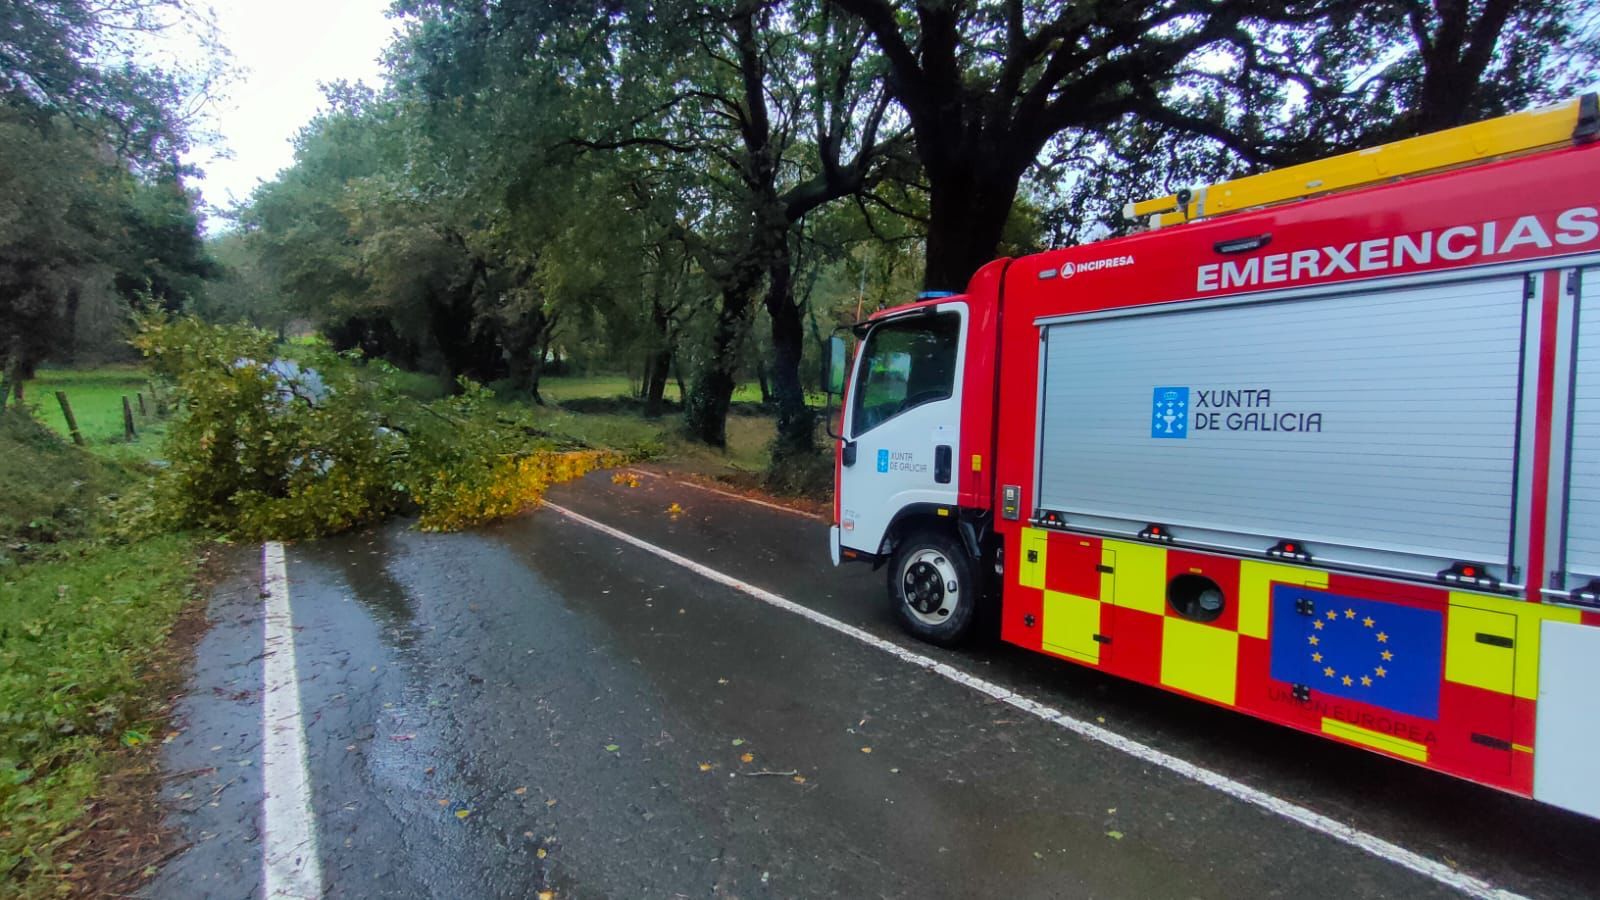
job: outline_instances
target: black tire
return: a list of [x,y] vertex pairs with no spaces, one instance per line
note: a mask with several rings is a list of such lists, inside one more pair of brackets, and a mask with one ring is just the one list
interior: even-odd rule
[[896,616],[906,631],[924,641],[946,647],[958,645],[971,637],[977,619],[976,612],[982,593],[974,562],[954,535],[935,531],[922,531],[911,534],[896,547],[888,572],[888,589]]

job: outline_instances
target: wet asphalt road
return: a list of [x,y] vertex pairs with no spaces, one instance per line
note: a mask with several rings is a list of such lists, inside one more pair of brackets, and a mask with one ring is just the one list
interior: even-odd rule
[[[1061,729],[545,510],[489,529],[455,535],[423,535],[402,524],[287,549],[315,828],[327,896],[556,897],[1024,896],[1029,897],[1451,896],[1440,883]],[[599,474],[552,492],[554,502],[1063,710],[1531,897],[1600,896],[1600,823],[990,642],[952,653],[909,642],[892,623],[881,572],[828,566],[825,524],[649,476],[632,489]],[[211,602],[212,629],[198,649],[192,692],[179,709],[184,731],[166,747],[172,821],[192,843],[145,892],[151,896],[260,897],[262,612],[259,549],[246,547]]]

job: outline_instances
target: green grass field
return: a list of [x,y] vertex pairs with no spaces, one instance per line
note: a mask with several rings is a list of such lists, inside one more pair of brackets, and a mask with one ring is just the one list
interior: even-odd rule
[[[149,373],[137,366],[120,365],[85,369],[40,369],[36,379],[27,383],[28,401],[34,409],[36,418],[64,437],[70,433],[54,392],[65,391],[86,443],[92,448],[116,457],[152,458],[159,454],[160,443],[165,433],[165,424],[157,417]],[[133,408],[138,439],[133,445],[124,442],[122,399],[126,395]],[[139,393],[144,393],[147,415],[140,415],[137,399]]]
[[[575,412],[560,408],[560,404],[577,400],[632,398],[634,387],[626,377],[614,375],[548,376],[541,381],[541,393],[550,405],[537,412],[542,427],[558,438],[626,450],[641,448],[699,471],[715,474],[730,472],[758,472],[768,464],[768,447],[775,433],[772,418],[765,416],[731,415],[728,420],[728,449],[723,452],[687,439],[681,433],[681,416],[671,412],[651,420],[635,412]],[[758,384],[742,384],[735,390],[735,402],[757,402],[761,398]],[[679,395],[675,384],[667,384],[666,398],[676,403]]]
[[[632,397],[638,386],[624,375],[569,375],[565,376],[547,376],[540,380],[541,395],[548,401],[559,403],[575,399]],[[732,399],[736,403],[748,402],[753,403],[759,402],[761,398],[759,385],[755,382],[747,382],[736,386]],[[675,381],[669,380],[664,391],[664,399],[677,404],[681,400],[681,396]]]

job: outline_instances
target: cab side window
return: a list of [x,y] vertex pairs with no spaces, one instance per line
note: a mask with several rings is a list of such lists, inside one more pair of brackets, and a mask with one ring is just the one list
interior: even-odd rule
[[908,410],[927,403],[951,398],[953,390],[961,320],[957,312],[932,315],[888,322],[873,329],[868,336],[859,372],[859,382],[854,391],[854,434],[859,435]]

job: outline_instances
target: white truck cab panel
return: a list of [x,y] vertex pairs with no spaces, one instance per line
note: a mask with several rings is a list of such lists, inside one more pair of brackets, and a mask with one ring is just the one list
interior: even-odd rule
[[957,503],[956,455],[959,450],[963,372],[969,316],[966,302],[952,301],[885,318],[871,326],[856,357],[843,421],[846,449],[839,485],[840,497],[839,545],[868,554],[883,553],[886,533],[899,511],[919,503],[953,508]]

